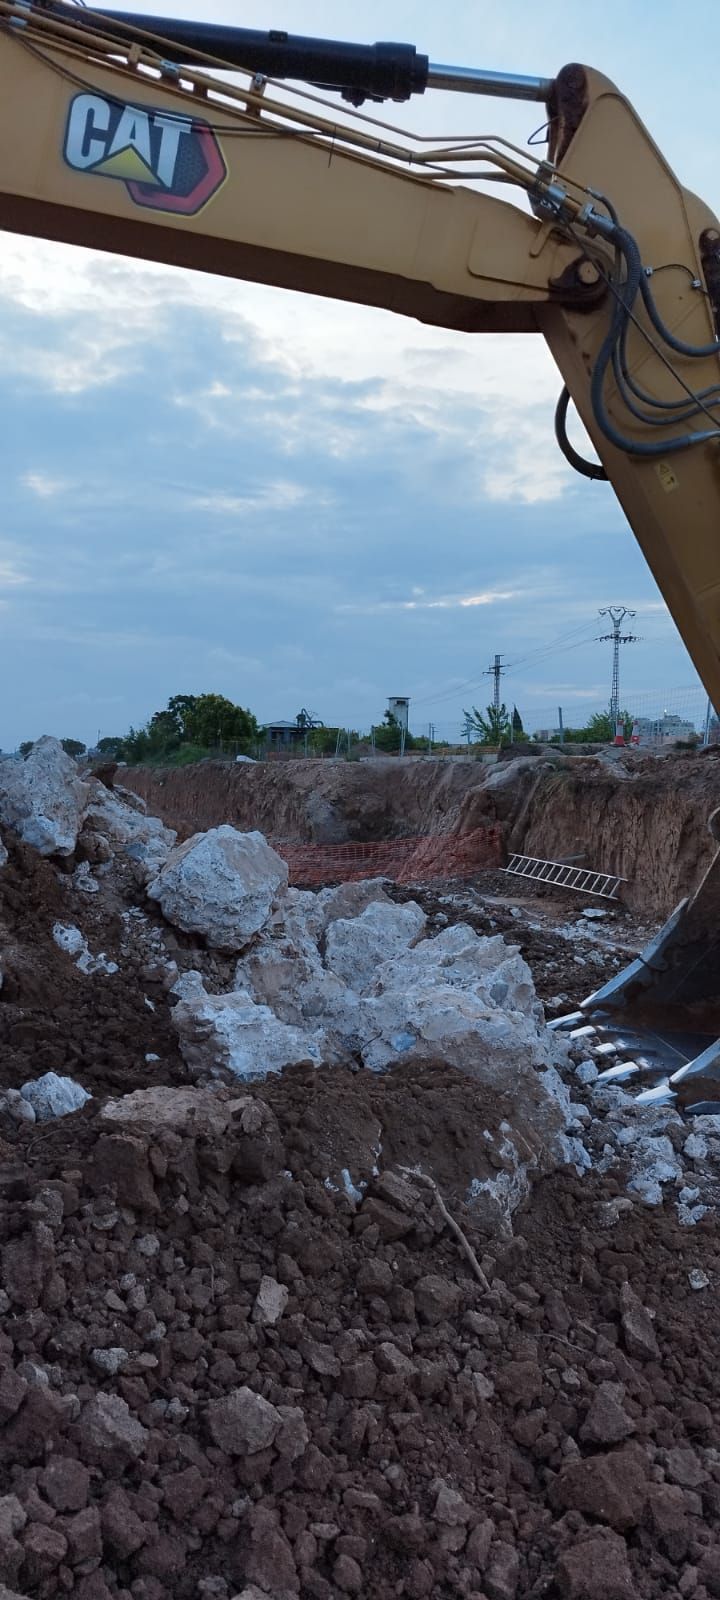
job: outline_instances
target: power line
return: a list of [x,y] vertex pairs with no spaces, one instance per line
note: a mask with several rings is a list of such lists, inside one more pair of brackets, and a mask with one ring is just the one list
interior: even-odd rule
[[620,645],[638,642],[638,637],[629,633],[621,634],[620,630],[625,617],[634,617],[637,613],[623,606],[610,606],[599,610],[600,617],[609,616],[612,624],[612,633],[600,636],[598,642],[613,642],[613,660],[610,705],[609,709],[611,724],[616,723],[620,714],[619,665]]

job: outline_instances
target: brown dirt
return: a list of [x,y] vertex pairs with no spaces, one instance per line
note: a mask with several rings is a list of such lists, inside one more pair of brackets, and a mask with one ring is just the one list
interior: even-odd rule
[[424,837],[427,860],[413,870],[404,856],[390,857],[390,873],[400,881],[467,874],[481,866],[498,865],[502,848],[554,859],[578,856],[597,869],[626,877],[625,901],[633,911],[660,921],[697,884],[714,851],[705,823],[720,800],[720,772],[715,755],[680,755],[660,760],[628,752],[619,762],[601,757],[530,758],[519,762],[509,783],[497,786],[498,769],[470,760],[297,761],[249,765],[209,762],[178,770],[130,769],[122,779],[146,800],[149,807],[183,835],[224,822],[264,831],[297,864],[298,882],[335,881],[340,858],[326,848],[404,841],[413,852]]
[[[344,1596],[485,1600],[709,1600],[720,1595],[720,1333],[715,1313],[720,1251],[714,1217],[688,1234],[669,1213],[632,1208],[611,1228],[603,1205],[623,1192],[621,1176],[555,1177],[538,1186],[510,1245],[485,1237],[465,1199],[486,1117],[512,1108],[484,1102],[475,1084],[445,1068],[404,1069],[382,1078],[348,1069],[294,1070],[249,1092],[266,1112],[259,1132],[239,1114],[224,1136],[109,1131],[99,1115],[106,1096],[147,1084],[187,1082],[172,1033],[166,985],[152,951],[157,919],[125,920],[138,895],[116,866],[98,897],[85,897],[49,863],[15,848],[0,881],[2,1085],[12,1086],[49,1069],[73,1072],[97,1097],[81,1114],[33,1129],[3,1121],[0,1183],[0,1581],[29,1600],[229,1600],[253,1583],[248,1600],[343,1600]],[[398,1182],[397,1168],[416,1165],[433,1175],[491,1279],[484,1291],[430,1196]],[[83,976],[51,940],[54,920],[73,922],[122,967],[112,978]],[[278,1325],[262,1323],[255,1308],[263,1277],[288,1292]],[[379,1170],[360,1205],[343,1192],[342,1167],[355,1176],[371,1148]],[[163,931],[180,966],[198,958],[190,943]],[[695,1294],[687,1281],[692,1267],[706,1272],[710,1287]],[[200,957],[218,985],[229,976],[220,959]],[[516,918],[492,901],[478,916]]]

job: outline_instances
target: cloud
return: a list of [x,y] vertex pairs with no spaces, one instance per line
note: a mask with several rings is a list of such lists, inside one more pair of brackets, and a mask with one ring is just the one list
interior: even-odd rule
[[429,599],[412,598],[373,602],[367,604],[347,603],[336,606],[335,610],[340,613],[350,613],[358,615],[380,615],[386,612],[401,611],[408,612],[463,609],[493,605],[520,598],[524,591],[519,590],[504,590],[468,595],[452,595]]
[[42,471],[32,471],[22,474],[21,483],[39,498],[51,498],[68,492],[74,486],[69,482],[60,478],[55,478]]

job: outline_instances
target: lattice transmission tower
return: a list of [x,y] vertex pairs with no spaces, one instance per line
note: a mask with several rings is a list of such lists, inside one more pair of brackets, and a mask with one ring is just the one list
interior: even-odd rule
[[612,624],[612,632],[598,637],[600,642],[613,642],[613,658],[611,692],[609,709],[611,722],[615,724],[620,717],[620,676],[619,672],[620,654],[620,646],[639,641],[639,637],[628,633],[621,633],[621,627],[626,617],[635,618],[636,612],[623,606],[610,606],[599,610],[600,617],[609,616]]

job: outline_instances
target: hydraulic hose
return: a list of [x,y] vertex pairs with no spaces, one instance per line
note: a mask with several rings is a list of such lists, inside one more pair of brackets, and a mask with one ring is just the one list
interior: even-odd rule
[[556,439],[561,451],[571,466],[581,475],[592,480],[608,481],[608,475],[601,463],[594,463],[585,459],[574,449],[567,435],[567,416],[570,398],[569,390],[564,385],[557,403],[554,422]]

